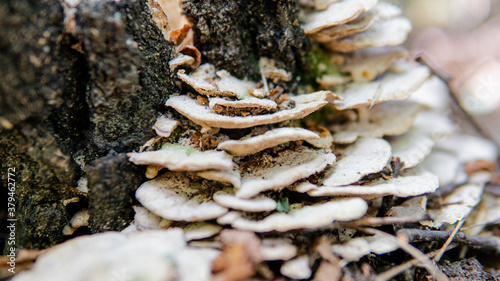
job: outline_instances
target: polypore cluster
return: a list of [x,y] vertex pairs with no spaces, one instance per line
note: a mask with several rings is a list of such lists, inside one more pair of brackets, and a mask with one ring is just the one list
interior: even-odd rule
[[[496,160],[497,148],[488,141],[474,136],[460,134],[458,127],[447,117],[448,89],[444,82],[432,75],[428,67],[409,61],[402,45],[411,29],[411,24],[394,5],[374,0],[350,0],[332,1],[300,1],[303,8],[303,29],[313,43],[325,49],[331,60],[320,63],[337,65],[339,73],[327,73],[316,79],[320,87],[314,91],[301,89],[301,93],[286,93],[276,84],[292,79],[291,74],[276,67],[273,60],[263,57],[260,62],[263,80],[259,81],[239,79],[209,64],[203,64],[193,70],[183,64],[195,60],[182,53],[171,64],[183,86],[182,93],[171,95],[165,103],[172,111],[167,115],[159,117],[153,128],[158,136],[146,145],[143,151],[128,153],[129,160],[138,165],[147,165],[146,176],[151,179],[138,187],[135,195],[141,206],[136,206],[136,220],[121,234],[101,234],[123,241],[119,252],[124,254],[134,239],[162,239],[159,229],[177,238],[167,248],[178,242],[182,250],[151,250],[158,253],[168,252],[172,257],[178,280],[193,280],[185,269],[191,253],[204,260],[202,274],[195,280],[209,280],[212,274],[224,281],[230,273],[212,268],[215,274],[206,269],[206,264],[220,264],[231,245],[240,245],[254,264],[264,265],[268,261],[282,261],[280,274],[293,279],[306,279],[312,276],[313,248],[298,237],[307,237],[312,232],[338,230],[339,236],[325,238],[330,250],[346,264],[371,253],[382,254],[398,249],[397,245],[379,235],[349,239],[356,230],[340,227],[337,222],[354,222],[376,216],[385,195],[409,199],[383,214],[438,228],[464,219],[478,203],[490,173],[483,172],[465,173],[465,164],[477,160]],[[459,186],[444,197],[444,205],[430,210],[426,202],[436,190],[453,185]],[[261,268],[257,275],[264,278],[271,273]],[[150,238],[143,238],[154,229]],[[133,277],[143,276],[135,271]],[[321,118],[307,118],[312,114]]]

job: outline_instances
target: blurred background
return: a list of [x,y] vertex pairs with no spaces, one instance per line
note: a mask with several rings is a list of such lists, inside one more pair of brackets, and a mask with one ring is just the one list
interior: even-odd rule
[[414,58],[420,57],[442,77],[448,81],[458,104],[462,107],[465,113],[458,108],[459,119],[465,118],[470,120],[455,120],[461,123],[466,131],[476,131],[490,138],[500,145],[500,0],[395,0],[389,1],[402,7],[406,16],[413,22],[413,31],[406,45]]

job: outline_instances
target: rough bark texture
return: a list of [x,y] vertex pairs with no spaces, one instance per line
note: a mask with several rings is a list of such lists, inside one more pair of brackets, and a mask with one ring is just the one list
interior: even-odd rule
[[128,157],[124,154],[119,154],[102,157],[88,164],[86,171],[89,178],[89,212],[90,218],[89,225],[92,232],[99,232],[113,230],[120,230],[126,227],[133,218],[134,214],[132,207],[132,200],[131,196],[141,181],[141,172],[139,168],[128,161]]
[[254,78],[260,77],[258,62],[259,58],[263,56],[275,59],[280,67],[284,68],[293,73],[295,78],[297,73],[300,69],[302,58],[310,48],[309,40],[300,27],[297,17],[297,1],[291,0],[233,0],[229,1],[221,0],[194,0],[183,2],[183,12],[194,22],[195,44],[201,51],[204,62],[210,62],[220,69],[224,69],[241,78],[247,75]]
[[472,281],[487,280],[497,280],[493,275],[485,271],[481,263],[475,258],[471,258],[467,259],[463,259],[455,262],[444,261],[444,265],[439,266],[443,273],[451,280],[468,280]]
[[[115,153],[135,150],[153,135],[151,126],[164,109],[163,104],[174,87],[168,64],[174,48],[152,22],[147,5],[143,0],[103,1],[83,1],[75,7],[74,18],[69,18],[60,1],[54,0],[28,1],[0,1],[0,126],[1,181],[3,187],[7,181],[7,168],[16,168],[16,212],[18,221],[16,232],[16,246],[20,248],[44,248],[63,241],[62,230],[75,211],[69,210],[63,201],[82,195],[76,190],[77,180],[82,176],[89,178],[89,196],[92,231],[121,230],[131,219],[131,196],[143,177],[141,171],[131,166],[124,155]],[[70,33],[64,26],[69,23],[76,24]]]
[[[62,228],[70,220],[62,201],[75,195],[74,187],[80,173],[78,167],[71,157],[71,152],[81,136],[77,133],[86,126],[85,122],[75,122],[86,110],[84,103],[84,92],[72,82],[86,78],[76,67],[81,64],[81,58],[76,51],[70,49],[68,37],[63,35],[63,10],[59,2],[50,0],[40,1],[9,1],[0,3],[0,18],[2,22],[0,30],[0,76],[3,80],[0,84],[0,99],[2,127],[0,143],[2,182],[6,183],[8,167],[16,168],[16,210],[18,221],[16,232],[17,247],[37,248],[50,246],[62,240]],[[64,132],[64,137],[59,137]]]
[[172,89],[172,82],[168,62],[172,55],[172,44],[166,41],[160,31],[152,22],[148,8],[144,1],[134,1],[130,0],[121,2],[107,1],[89,1],[79,4],[76,16],[78,37],[82,38],[83,48],[88,58],[90,80],[87,98],[89,104],[91,125],[90,134],[97,155],[103,155],[111,149],[121,152],[129,151],[141,145],[153,136],[151,128],[155,121],[159,111],[163,110],[167,95]]

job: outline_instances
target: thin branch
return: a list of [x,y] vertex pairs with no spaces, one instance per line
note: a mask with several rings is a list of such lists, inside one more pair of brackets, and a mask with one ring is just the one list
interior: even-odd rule
[[385,232],[372,228],[361,228],[361,230],[367,233],[373,234],[377,234],[392,240],[393,241],[398,244],[398,246],[416,259],[421,262],[423,267],[424,267],[435,277],[437,281],[450,281],[429,258],[419,250],[407,242],[405,235],[399,235],[396,237]]
[[461,228],[463,231],[466,230],[482,226],[483,227],[490,225],[496,224],[500,223],[500,218],[493,221],[488,221],[471,225],[467,227]]
[[263,70],[263,66],[261,61],[259,61],[259,68],[261,73],[261,77],[264,85],[265,90],[268,96],[270,93],[270,91],[268,85],[267,80],[264,74]]
[[441,248],[438,253],[434,258],[435,263],[436,262],[439,262],[446,249],[451,243],[458,232],[464,223],[465,222],[465,218],[458,222],[455,228],[444,244]]
[[[500,238],[496,237],[468,236],[462,232],[458,232],[451,242],[456,243],[462,245],[466,245],[473,246],[479,249],[486,251],[492,251],[496,253],[500,253]],[[433,241],[442,242],[446,241],[452,233],[445,231],[424,230],[416,229],[402,229],[396,232],[397,236],[401,234],[408,236],[410,242],[415,241],[420,241],[429,242]]]

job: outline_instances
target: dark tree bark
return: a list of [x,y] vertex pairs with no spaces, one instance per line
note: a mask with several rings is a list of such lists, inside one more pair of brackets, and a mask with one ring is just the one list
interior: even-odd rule
[[173,45],[165,39],[153,22],[147,4],[143,0],[105,1],[82,1],[69,13],[58,0],[22,1],[1,1],[0,6],[0,128],[1,177],[2,187],[6,185],[8,167],[16,168],[16,213],[18,220],[15,245],[19,248],[46,248],[64,240],[62,230],[75,211],[67,203],[77,198],[86,203],[85,196],[76,190],[77,180],[82,176],[87,177],[89,183],[90,223],[92,231],[121,230],[133,218],[132,201],[133,191],[143,179],[143,171],[131,165],[123,153],[137,149],[154,135],[151,128],[157,117],[165,110],[163,104],[175,87],[168,64],[173,55]]
[[[220,69],[226,69],[234,75],[240,77],[248,76],[260,80],[260,75],[258,63],[260,57],[267,57],[275,59],[279,66],[291,72],[295,79],[297,73],[301,70],[303,61],[302,57],[310,50],[310,42],[300,27],[297,15],[297,1],[291,0],[232,0],[228,1],[222,0],[196,0],[183,2],[183,11],[194,22],[195,44],[201,51],[204,62],[210,62]],[[284,87],[293,88],[298,83],[294,80]]]

